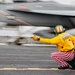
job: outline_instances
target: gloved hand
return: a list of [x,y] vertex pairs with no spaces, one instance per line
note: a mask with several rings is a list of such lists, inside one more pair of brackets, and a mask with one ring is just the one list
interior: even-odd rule
[[40,40],[39,36],[35,35],[31,37],[34,41],[39,41]]

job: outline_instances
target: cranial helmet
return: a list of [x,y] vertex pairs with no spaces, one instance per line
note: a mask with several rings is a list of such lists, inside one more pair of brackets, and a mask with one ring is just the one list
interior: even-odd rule
[[58,34],[64,32],[65,30],[62,25],[58,25],[54,28],[56,29],[54,30],[56,34]]

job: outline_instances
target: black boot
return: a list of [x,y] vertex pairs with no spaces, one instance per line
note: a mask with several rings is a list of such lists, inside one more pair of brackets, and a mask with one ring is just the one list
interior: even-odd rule
[[73,68],[75,68],[75,55],[74,58],[72,61],[67,61],[68,64]]
[[68,69],[69,67],[70,66],[66,66],[64,67],[61,66],[57,69]]
[[73,61],[67,61],[68,64],[73,68],[75,68],[75,59],[71,60]]

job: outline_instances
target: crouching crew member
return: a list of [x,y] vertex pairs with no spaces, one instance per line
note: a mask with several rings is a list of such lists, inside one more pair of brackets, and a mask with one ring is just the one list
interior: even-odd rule
[[59,65],[58,69],[66,69],[70,67],[70,65],[74,68],[75,68],[75,64],[74,60],[75,62],[74,58],[75,52],[74,48],[75,38],[74,36],[69,34],[65,32],[65,30],[62,25],[58,25],[54,28],[56,29],[54,30],[56,34],[56,36],[52,38],[49,38],[39,37],[36,35],[32,36],[31,38],[35,41],[39,41],[43,43],[50,44],[55,44],[57,48],[59,51],[57,52],[50,53],[52,54],[50,55],[52,59],[53,59],[57,62],[58,62],[60,66]]

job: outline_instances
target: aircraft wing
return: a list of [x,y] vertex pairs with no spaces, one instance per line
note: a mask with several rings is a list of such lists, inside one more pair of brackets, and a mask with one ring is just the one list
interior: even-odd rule
[[63,11],[59,10],[61,11],[56,10],[50,11],[52,10],[45,10],[47,11],[43,10],[31,10],[31,12],[44,14],[51,14],[55,15],[68,16],[75,16],[75,11]]
[[75,6],[68,5],[62,4],[52,1],[48,2],[38,2],[34,3],[36,2],[32,3],[23,3],[17,4],[13,4],[10,6],[11,5],[7,6],[8,8],[7,9],[11,11],[15,11],[26,12],[38,13],[43,14],[51,14],[56,15],[69,16],[75,16]]
[[[74,28],[75,26],[75,6],[67,5],[62,4],[54,2],[50,3],[52,2],[40,2],[34,3],[35,2],[31,3],[25,3],[11,4],[7,5],[6,11],[7,10],[9,14],[10,12],[10,14],[15,16],[15,18],[16,16],[15,21],[22,23],[22,25],[35,26],[48,26],[53,27],[59,24],[62,25],[67,28]],[[9,15],[7,15],[7,17],[12,17]],[[18,19],[16,19],[16,18],[20,18]]]
[[34,13],[45,14],[55,15],[68,16],[75,16],[75,11],[68,11],[64,10],[66,11],[58,10],[12,10],[15,11],[28,12]]

